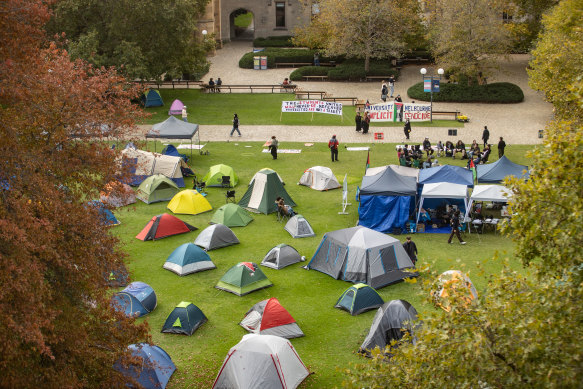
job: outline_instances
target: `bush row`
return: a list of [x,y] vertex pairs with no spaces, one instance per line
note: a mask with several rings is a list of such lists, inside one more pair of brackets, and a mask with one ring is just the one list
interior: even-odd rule
[[[239,62],[239,67],[243,68],[252,69],[253,67],[253,56],[267,56],[268,68],[274,68],[276,63],[280,62],[285,63],[287,62],[292,63],[312,63],[313,61],[314,54],[317,50],[305,49],[295,49],[273,48],[267,48],[264,50],[257,53],[250,52],[243,55]],[[328,62],[332,61],[341,62],[345,59],[341,57],[333,57],[323,56],[321,53],[320,58],[320,62]]]
[[292,36],[271,36],[266,38],[258,38],[254,39],[253,43],[254,47],[294,47],[291,40]]
[[290,75],[290,80],[295,81],[299,81],[303,80],[303,76],[310,76],[315,75],[322,76],[327,75],[330,69],[329,67],[315,66],[306,66],[295,69]]
[[339,65],[335,67],[327,67],[307,66],[296,69],[290,75],[290,79],[293,81],[301,81],[303,76],[314,75],[327,75],[329,80],[344,81],[358,81],[362,80],[367,76],[386,76],[393,75],[396,79],[398,76],[398,71],[387,64],[376,62],[370,64],[369,72],[365,72],[362,59],[359,64],[351,60]]
[[[520,87],[511,83],[501,82],[484,85],[477,85],[455,84],[446,83],[440,85],[440,91],[437,93],[433,93],[433,101],[440,102],[458,102],[465,103],[470,102],[493,103],[518,103],[524,101],[524,94]],[[430,92],[423,92],[423,83],[421,82],[410,87],[407,92],[409,97],[415,100],[430,101]]]

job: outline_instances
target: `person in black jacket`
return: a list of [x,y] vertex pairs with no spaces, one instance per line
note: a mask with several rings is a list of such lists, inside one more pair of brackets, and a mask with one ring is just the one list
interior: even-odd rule
[[417,259],[417,253],[418,253],[417,249],[416,244],[412,241],[410,236],[406,236],[406,242],[402,244],[404,248],[413,263],[413,265],[416,265]]
[[452,230],[448,240],[448,244],[451,244],[453,236],[456,235],[460,243],[460,244],[464,245],[467,243],[461,238],[460,231],[460,213],[458,209],[451,218],[450,223]]
[[489,134],[490,136],[487,126],[484,126],[483,135],[482,133],[482,138],[484,146],[485,148],[488,143],[489,137]]
[[504,142],[503,137],[500,137],[500,141],[498,143],[498,152],[499,160],[503,155],[504,157],[504,153],[506,145],[505,140]]
[[355,117],[356,131],[359,132],[361,131],[362,127],[362,117],[360,112],[357,112],[356,116]]
[[407,141],[408,140],[410,139],[411,125],[410,121],[411,120],[407,119],[404,125],[404,133],[406,137]]

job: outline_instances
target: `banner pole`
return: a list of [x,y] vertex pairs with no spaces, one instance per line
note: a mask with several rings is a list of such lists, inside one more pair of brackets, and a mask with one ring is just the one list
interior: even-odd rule
[[314,113],[315,112],[312,112],[311,121],[313,121]]
[[280,114],[280,121],[281,123],[282,119],[283,110]]

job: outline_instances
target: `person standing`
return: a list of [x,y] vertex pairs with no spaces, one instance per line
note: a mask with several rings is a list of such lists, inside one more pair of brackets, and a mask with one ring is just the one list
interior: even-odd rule
[[404,107],[402,99],[400,95],[396,95],[398,96],[394,99],[395,104],[399,110],[399,121],[403,122],[403,107]]
[[383,79],[381,87],[381,99],[384,101],[382,102],[386,102],[387,99],[388,89],[387,85]]
[[418,252],[417,249],[416,244],[412,241],[410,236],[406,236],[406,242],[402,244],[409,257],[413,263],[414,267],[416,265]]
[[233,136],[234,132],[237,131],[239,138],[241,135],[241,133],[239,129],[239,119],[237,114],[235,112],[233,120],[233,127],[230,133],[230,136]]
[[336,137],[336,135],[333,135],[331,139],[329,141],[328,146],[331,151],[331,154],[332,162],[337,161],[338,161],[338,149],[339,143]]
[[368,112],[369,111],[365,112],[365,115],[362,121],[363,125],[362,123],[363,134],[367,134],[369,129],[370,122],[370,118]]
[[320,66],[320,63],[319,54],[320,53],[316,52],[314,54],[314,66]]
[[411,139],[410,138],[411,126],[410,120],[408,119],[407,119],[404,126],[404,133],[405,135],[407,140]]
[[504,142],[503,137],[500,137],[500,141],[498,143],[498,154],[499,160],[503,155],[504,157],[504,153],[506,145],[505,140]]
[[451,233],[448,240],[448,244],[451,244],[454,234],[456,235],[460,243],[460,244],[464,245],[467,243],[461,238],[460,231],[460,212],[458,209],[453,215],[450,220],[450,224],[452,228]]
[[362,117],[360,113],[361,112],[357,112],[356,116],[355,117],[356,131],[359,132],[361,131],[362,127]]
[[185,106],[183,106],[181,114],[182,118],[182,119],[184,122],[188,122],[187,118],[188,114],[187,111],[187,107]]
[[276,160],[277,158],[277,151],[279,142],[278,141],[276,138],[276,136],[272,136],[271,139],[270,145],[269,147],[273,160]]
[[388,85],[390,90],[390,98],[393,98],[394,90],[395,80],[394,76],[391,75],[388,81]]
[[488,143],[489,137],[489,134],[490,136],[487,126],[484,126],[484,128],[482,136],[483,144],[485,148]]

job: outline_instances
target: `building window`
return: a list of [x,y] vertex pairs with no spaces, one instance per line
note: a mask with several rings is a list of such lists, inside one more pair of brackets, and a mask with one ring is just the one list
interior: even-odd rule
[[285,21],[285,2],[276,2],[275,5],[276,5],[275,10],[276,8],[276,27],[281,28],[285,27],[286,26]]

